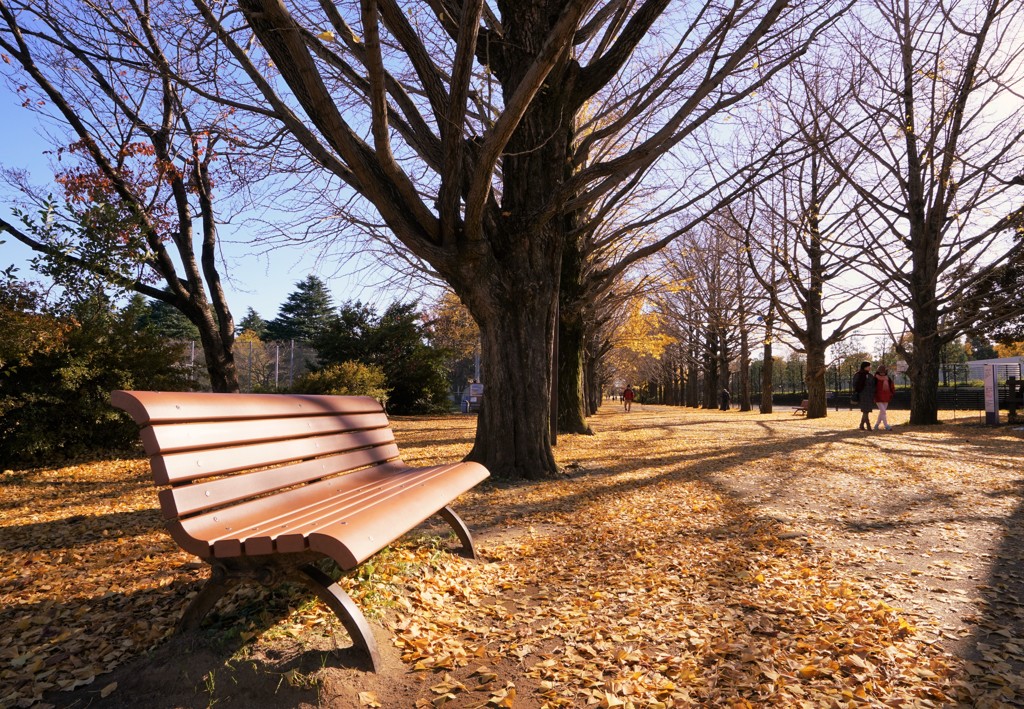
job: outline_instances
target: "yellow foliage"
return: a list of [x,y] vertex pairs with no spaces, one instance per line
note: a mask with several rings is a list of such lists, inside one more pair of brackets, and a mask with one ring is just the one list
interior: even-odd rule
[[666,348],[678,340],[665,332],[663,315],[648,308],[644,298],[636,298],[630,307],[627,318],[616,334],[614,341],[617,347],[625,349],[637,355],[657,358],[661,356]]
[[461,357],[471,357],[476,350],[479,340],[479,329],[470,312],[454,292],[446,290],[439,299],[431,308],[427,319],[431,340],[434,345],[442,347]]
[[997,344],[994,348],[998,357],[1007,357],[1024,356],[1024,341],[1019,341],[1004,345],[1002,344]]

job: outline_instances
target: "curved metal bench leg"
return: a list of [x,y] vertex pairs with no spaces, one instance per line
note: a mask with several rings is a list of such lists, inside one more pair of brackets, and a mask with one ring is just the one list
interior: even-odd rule
[[381,663],[374,636],[364,616],[352,599],[326,574],[311,563],[299,568],[302,573],[300,577],[312,591],[325,602],[338,617],[353,641],[354,645],[364,650],[369,657],[374,673],[379,670]]
[[222,566],[213,565],[210,578],[197,595],[186,608],[177,626],[177,632],[190,631],[196,629],[204,618],[214,606],[220,598],[233,588],[238,583],[238,579],[227,572]]
[[445,506],[438,512],[452,528],[462,543],[462,554],[468,558],[475,560],[479,558],[476,551],[471,534],[469,530],[463,521],[454,511],[450,506]]

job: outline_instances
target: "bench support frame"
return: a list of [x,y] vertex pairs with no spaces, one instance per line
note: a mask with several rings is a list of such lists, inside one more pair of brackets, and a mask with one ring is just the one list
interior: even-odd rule
[[185,610],[178,626],[178,632],[195,630],[221,597],[243,582],[256,582],[267,587],[276,587],[286,580],[300,583],[312,591],[334,612],[353,641],[353,645],[365,652],[374,672],[378,671],[381,663],[375,639],[365,617],[355,603],[332,578],[318,568],[312,561],[323,557],[317,554],[303,553],[292,555],[275,555],[256,557],[240,557],[224,559],[206,559],[212,570],[211,577]]
[[469,559],[475,560],[479,559],[470,531],[463,521],[454,511],[450,506],[444,506],[438,513],[452,528],[454,532],[462,544],[461,555]]
[[[178,626],[178,632],[195,630],[221,597],[243,582],[255,582],[267,587],[274,587],[287,580],[299,582],[318,596],[336,615],[356,646],[366,654],[374,672],[380,670],[381,660],[371,628],[357,605],[332,578],[318,568],[313,561],[327,557],[311,552],[294,554],[204,559],[211,567],[211,577],[184,611]],[[479,559],[469,529],[449,505],[437,512],[452,528],[462,545],[461,556],[474,560]]]
[[306,564],[300,568],[300,578],[337,616],[352,639],[354,644],[367,654],[374,672],[380,671],[381,662],[375,639],[370,627],[360,609],[335,581],[313,564]]

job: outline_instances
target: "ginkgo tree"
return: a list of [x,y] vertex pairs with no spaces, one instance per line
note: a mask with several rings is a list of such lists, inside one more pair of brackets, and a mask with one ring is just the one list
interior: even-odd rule
[[[782,0],[760,0],[730,7],[711,2],[675,4],[662,0],[628,3],[585,0],[529,0],[513,3],[431,1],[419,6],[390,0],[313,4],[272,0],[240,0],[233,6],[193,1],[206,20],[217,28],[237,67],[260,93],[247,99],[261,115],[272,114],[318,165],[373,209],[403,248],[428,265],[459,295],[480,327],[488,390],[470,458],[484,463],[497,475],[534,478],[554,474],[547,392],[551,389],[556,311],[566,243],[585,208],[647,170],[715,116],[741,102],[801,52],[847,3],[824,0],[795,4]],[[628,87],[631,95],[605,129],[581,138],[576,118],[588,100],[615,83]],[[602,159],[586,160],[590,148],[614,133],[624,148]],[[260,45],[248,43],[251,30]]]
[[[875,271],[881,297],[880,308],[899,321],[890,337],[907,363],[911,389],[911,424],[937,423],[940,352],[944,344],[977,327],[988,314],[985,310],[961,307],[961,295],[1014,256],[1012,246],[998,228],[1012,208],[1021,205],[1024,165],[1024,3],[1008,0],[873,0],[860,4],[835,44],[830,63],[845,94],[811,92],[813,109],[840,129],[821,153],[856,192],[862,206],[857,212],[858,232],[869,247],[864,250],[868,270]],[[847,161],[852,145],[860,159]],[[907,341],[899,337],[904,330],[912,335]]]
[[857,149],[845,153],[834,147],[827,159],[823,147],[836,141],[839,130],[833,116],[819,114],[808,100],[808,94],[823,96],[824,72],[816,57],[797,63],[788,76],[770,89],[770,109],[765,119],[750,126],[750,130],[777,142],[788,137],[789,150],[778,160],[770,178],[759,183],[748,198],[729,205],[721,220],[736,241],[742,244],[751,275],[761,287],[779,329],[785,332],[793,346],[806,356],[805,385],[808,399],[807,418],[827,417],[826,353],[830,348],[880,316],[874,304],[882,287],[863,257],[872,245],[869,235],[859,235],[856,222],[859,204],[856,191],[848,188],[844,172],[830,164],[840,160],[851,166],[857,158]]
[[613,348],[609,355],[610,363],[616,374],[616,378],[622,385],[631,384],[635,386],[655,375],[659,367],[658,361],[667,349],[676,340],[667,332],[663,316],[645,294],[641,292],[630,298],[624,310],[624,318],[612,337]]
[[[693,380],[688,405],[697,405],[698,401],[705,407],[717,407],[721,390],[728,389],[748,410],[750,406],[749,381],[750,335],[757,297],[741,245],[729,231],[729,222],[716,214],[685,236],[663,255],[663,268],[668,277],[680,287],[667,289],[659,296],[659,305],[680,339],[687,343],[688,355],[694,365],[690,379],[703,382],[699,397]],[[730,387],[733,370],[739,374],[740,390],[733,393]]]

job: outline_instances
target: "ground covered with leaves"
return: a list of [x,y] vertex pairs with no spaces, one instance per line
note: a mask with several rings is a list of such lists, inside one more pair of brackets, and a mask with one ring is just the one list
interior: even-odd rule
[[[1019,461],[1024,432],[1012,426],[988,428],[962,416],[935,427],[898,426],[891,432],[858,432],[858,412],[830,411],[827,419],[806,420],[785,409],[771,415],[636,406],[629,415],[608,404],[592,422],[597,436],[562,436],[555,453],[565,473],[557,480],[514,484],[491,480],[459,500],[456,506],[476,535],[485,561],[474,563],[448,553],[445,527],[431,525],[375,558],[341,583],[370,615],[384,658],[384,670],[373,676],[329,611],[297,589],[245,587],[221,603],[208,625],[196,633],[172,636],[174,621],[209,572],[177,548],[163,531],[145,460],[115,460],[50,469],[4,471],[0,477],[0,646],[0,706],[209,706],[449,707],[894,706],[1024,706],[1024,473]],[[469,450],[476,420],[468,415],[394,420],[405,459],[413,465],[457,460]]]

